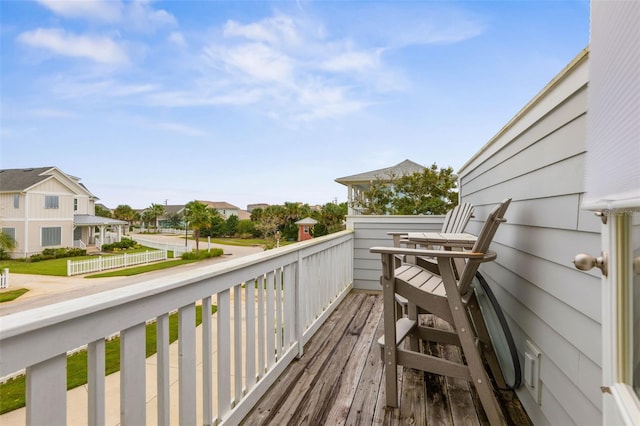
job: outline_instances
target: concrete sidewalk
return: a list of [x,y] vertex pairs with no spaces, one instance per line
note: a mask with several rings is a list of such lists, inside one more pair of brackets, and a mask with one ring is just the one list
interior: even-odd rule
[[[263,247],[257,246],[248,247],[211,244],[211,248],[221,248],[225,251],[223,256],[195,263],[129,277],[117,277],[88,279],[83,276],[64,277],[9,273],[9,288],[0,290],[2,292],[20,288],[28,288],[28,292],[13,301],[0,304],[0,316],[5,315],[96,293],[134,284],[144,280],[152,279],[158,276],[165,276],[188,268],[199,267],[208,264],[223,262],[227,260],[245,256],[263,251]],[[160,234],[144,234],[145,238],[171,244],[184,241],[175,236],[168,236]],[[200,242],[200,250],[207,249],[208,244]],[[195,241],[189,240],[190,247],[195,248]]]

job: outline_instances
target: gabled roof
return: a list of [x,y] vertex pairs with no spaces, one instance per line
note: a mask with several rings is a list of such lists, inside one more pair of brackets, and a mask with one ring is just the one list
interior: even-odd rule
[[346,185],[363,182],[371,182],[377,180],[386,181],[390,181],[392,176],[397,177],[404,175],[410,175],[417,172],[421,172],[426,168],[423,166],[407,159],[402,162],[390,167],[380,169],[344,177],[335,179],[335,181],[341,184]]
[[227,209],[240,210],[239,207],[233,205],[227,202],[221,201],[217,202],[201,200],[197,200],[201,203],[205,204],[209,207],[220,210],[223,209]]
[[8,169],[0,170],[0,191],[5,192],[19,192],[24,191],[29,188],[50,178],[50,175],[46,174],[46,172],[54,168],[52,167],[39,167],[41,168]]
[[90,197],[96,198],[84,185],[79,182],[79,178],[67,174],[53,166],[48,167],[13,169],[6,169],[0,170],[0,192],[24,192],[37,185],[45,181],[53,178],[57,173],[60,177],[58,179],[61,183],[73,190],[71,186],[76,186],[81,192],[85,192]]

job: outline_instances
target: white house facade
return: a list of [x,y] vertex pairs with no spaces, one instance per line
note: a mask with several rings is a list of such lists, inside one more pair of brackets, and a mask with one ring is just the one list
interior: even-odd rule
[[15,240],[16,248],[9,253],[13,257],[25,257],[42,252],[45,248],[84,247],[105,241],[107,229],[112,229],[119,239],[122,232],[122,227],[126,222],[95,216],[95,202],[97,198],[81,183],[79,178],[67,174],[55,167],[42,167],[38,168],[12,169],[0,170],[0,229]]

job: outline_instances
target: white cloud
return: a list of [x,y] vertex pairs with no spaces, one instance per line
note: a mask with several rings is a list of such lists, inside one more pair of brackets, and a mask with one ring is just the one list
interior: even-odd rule
[[328,70],[338,72],[347,72],[349,71],[364,72],[376,69],[381,66],[380,57],[383,49],[376,49],[372,51],[358,51],[354,52],[350,51],[338,54],[328,58],[322,65],[322,67]]
[[187,43],[183,34],[179,31],[175,31],[170,33],[167,39],[171,43],[181,47],[186,47]]
[[39,28],[34,30],[25,32],[18,36],[18,40],[30,46],[42,48],[46,49],[56,54],[64,56],[90,59],[99,63],[116,65],[121,64],[126,64],[129,60],[125,51],[119,45],[109,38],[100,36],[75,35],[68,33],[64,30],[60,29],[49,29]]
[[120,20],[122,16],[123,3],[119,1],[109,0],[38,0],[38,2],[48,8],[56,14],[68,18],[83,18],[105,22],[116,22]]
[[222,62],[221,66],[234,75],[236,72],[238,77],[248,77],[259,82],[271,81],[278,82],[285,84],[293,78],[293,68],[294,64],[292,58],[282,52],[267,45],[259,43],[247,43],[232,48],[224,49],[206,48],[205,52],[214,62],[218,61]]
[[177,25],[175,18],[163,9],[153,9],[151,0],[137,0],[124,2],[120,0],[38,0],[39,3],[48,8],[56,15],[72,19],[84,19],[94,22],[100,22],[110,24],[120,24],[131,30],[143,32],[151,32],[160,27]]
[[250,40],[275,44],[298,45],[301,41],[297,26],[295,22],[291,17],[280,15],[274,17],[265,19],[255,23],[243,25],[231,20],[226,23],[223,29],[223,33],[225,37],[242,37]]
[[173,26],[177,25],[176,19],[170,14],[164,10],[154,10],[151,6],[150,1],[144,0],[138,0],[127,4],[125,11],[125,25],[132,30],[144,32],[153,32],[156,28],[160,28],[166,26]]

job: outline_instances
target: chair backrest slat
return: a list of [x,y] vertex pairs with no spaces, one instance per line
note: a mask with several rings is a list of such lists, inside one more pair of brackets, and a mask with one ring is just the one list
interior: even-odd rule
[[459,233],[463,232],[472,215],[473,207],[472,203],[463,203],[456,206],[452,209],[448,211],[445,217],[441,231],[445,233]]
[[[486,253],[489,249],[491,243],[500,224],[505,221],[504,216],[512,199],[507,198],[492,210],[485,222],[477,238],[472,251],[478,253]],[[460,277],[459,284],[460,294],[466,294],[481,262],[473,260],[467,262]]]

